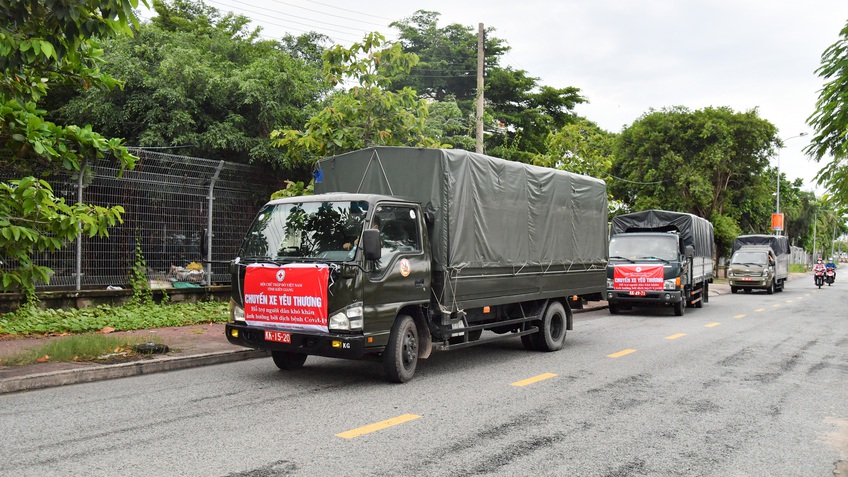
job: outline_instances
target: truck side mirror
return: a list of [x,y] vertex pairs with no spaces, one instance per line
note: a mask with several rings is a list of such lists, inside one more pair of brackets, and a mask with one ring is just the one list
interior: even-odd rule
[[684,253],[686,258],[691,258],[695,256],[694,247],[691,245],[687,245],[684,249]]
[[365,259],[371,261],[381,259],[381,246],[380,231],[377,229],[365,229],[362,234],[362,246],[364,253]]

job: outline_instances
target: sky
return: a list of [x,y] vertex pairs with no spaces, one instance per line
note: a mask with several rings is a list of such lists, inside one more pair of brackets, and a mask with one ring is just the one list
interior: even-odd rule
[[439,12],[439,28],[455,22],[476,29],[481,23],[512,48],[501,60],[501,65],[521,69],[539,80],[540,84],[558,88],[577,87],[589,103],[578,105],[575,111],[608,131],[619,132],[649,111],[683,105],[691,110],[727,106],[740,113],[756,108],[760,116],[775,125],[786,146],[772,159],[789,180],[804,179],[804,190],[825,191],[812,181],[821,165],[808,159],[802,151],[815,131],[805,123],[814,110],[823,81],[815,72],[826,48],[838,40],[840,31],[848,24],[848,0],[612,0],[430,1],[380,0],[204,0],[208,6],[249,16],[267,39],[313,31],[327,35],[337,43],[348,46],[371,31],[378,31],[391,40],[398,36],[388,23],[410,17],[417,9]]

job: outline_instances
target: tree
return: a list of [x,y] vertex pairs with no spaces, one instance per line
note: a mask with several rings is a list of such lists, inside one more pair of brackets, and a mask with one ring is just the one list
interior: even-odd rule
[[153,4],[157,14],[149,22],[140,26],[134,37],[121,37],[111,40],[104,70],[125,80],[123,89],[108,91],[86,91],[56,104],[59,119],[71,122],[89,122],[105,133],[124,138],[131,144],[143,147],[176,147],[171,152],[243,163],[266,163],[283,170],[293,167],[283,151],[271,146],[270,132],[282,125],[307,121],[331,86],[322,79],[321,44],[328,39],[315,35],[285,38],[281,41],[261,40],[258,29],[250,29],[248,17],[230,13],[224,14],[200,1],[191,0],[157,1]]
[[610,187],[613,196],[636,210],[656,208],[692,213],[711,220],[715,226],[719,253],[729,246],[740,230],[739,223],[745,211],[760,204],[771,203],[773,199],[763,173],[768,166],[768,159],[778,142],[774,125],[759,117],[756,109],[739,114],[726,107],[705,109],[692,112],[682,106],[658,111],[650,111],[622,131],[617,143]]
[[107,139],[87,126],[59,125],[46,119],[47,111],[40,108],[50,89],[58,85],[72,84],[82,88],[110,89],[119,83],[99,70],[104,55],[99,41],[111,36],[131,33],[130,24],[138,24],[132,9],[138,6],[137,0],[34,0],[28,1],[0,0],[0,15],[4,20],[0,28],[0,68],[4,71],[0,89],[0,163],[19,178],[0,184],[0,257],[11,261],[10,268],[0,269],[0,290],[23,290],[32,300],[36,280],[49,280],[50,269],[32,264],[31,255],[36,252],[60,249],[79,233],[106,236],[108,227],[120,221],[123,210],[120,206],[105,208],[82,204],[69,205],[55,196],[46,180],[33,178],[32,173],[62,169],[84,173],[84,165],[88,159],[112,154],[121,164],[122,168],[133,167],[135,159],[121,144],[120,139]]
[[384,37],[378,33],[369,33],[361,43],[355,43],[349,48],[334,46],[324,53],[324,71],[328,81],[337,86],[347,80],[357,83],[348,90],[334,92],[329,101],[329,105],[308,120],[302,129],[279,129],[271,133],[275,146],[284,148],[293,160],[309,163],[322,157],[378,145],[399,145],[437,147],[442,144],[424,135],[428,107],[409,86],[397,91],[389,90],[390,78],[407,73],[418,61],[414,54],[403,52],[399,43],[387,44]]
[[562,127],[558,131],[549,133],[545,146],[546,152],[535,157],[533,163],[537,165],[557,168],[571,172],[608,180],[612,164],[612,157],[616,135],[602,130],[593,122],[580,118],[573,123]]
[[[573,112],[575,106],[586,101],[576,87],[556,88],[539,84],[539,79],[528,75],[526,71],[500,66],[500,58],[510,49],[505,41],[493,36],[494,28],[486,28],[484,41],[485,103],[484,123],[491,134],[485,138],[484,145],[486,152],[507,159],[530,163],[537,155],[545,153],[545,141],[549,132],[560,128],[576,119]],[[399,30],[399,41],[406,51],[414,53],[420,58],[420,64],[406,75],[400,75],[392,79],[392,87],[412,87],[423,97],[440,101],[453,97],[466,119],[469,133],[474,130],[475,104],[477,92],[477,28],[455,24],[439,28],[437,24],[440,13],[420,9],[412,17],[390,24]],[[473,144],[473,140],[460,142]]]
[[827,154],[833,157],[819,172],[816,178],[819,184],[825,185],[841,203],[848,204],[848,65],[848,24],[840,31],[840,38],[825,50],[821,59],[821,64],[816,73],[826,81],[819,94],[815,111],[806,121],[816,131],[810,143],[804,151],[819,163]]

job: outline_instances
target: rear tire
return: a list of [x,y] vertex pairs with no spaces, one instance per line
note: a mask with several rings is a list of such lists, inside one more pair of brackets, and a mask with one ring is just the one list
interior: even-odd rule
[[709,303],[709,282],[705,282],[703,288],[702,301],[704,304]]
[[303,366],[308,356],[308,354],[281,351],[271,351],[272,358],[276,366],[281,370],[287,370],[289,371],[299,369]]
[[390,381],[398,383],[404,383],[412,379],[416,369],[418,360],[419,346],[418,332],[413,319],[407,315],[399,315],[396,320],[391,333],[388,344],[383,354],[383,367]]
[[565,309],[561,303],[557,302],[551,302],[548,306],[543,317],[538,334],[531,335],[535,344],[539,350],[548,352],[560,350],[563,346],[567,331],[567,317]]

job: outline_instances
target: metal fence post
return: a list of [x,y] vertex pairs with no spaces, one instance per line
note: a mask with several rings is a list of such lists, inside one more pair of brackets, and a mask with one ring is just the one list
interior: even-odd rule
[[206,241],[207,247],[206,254],[206,258],[208,266],[206,269],[206,283],[207,287],[212,285],[212,239],[213,235],[212,231],[213,223],[213,213],[214,191],[215,184],[224,166],[224,161],[221,159],[210,182],[207,199],[208,199],[207,216],[207,237]]
[[[81,291],[82,272],[81,268],[82,254],[82,224],[79,224],[76,242],[75,273],[76,274],[75,281],[75,287],[76,291]],[[77,189],[77,201],[79,204],[83,202],[84,171],[87,166],[87,159],[84,159],[78,174]]]

